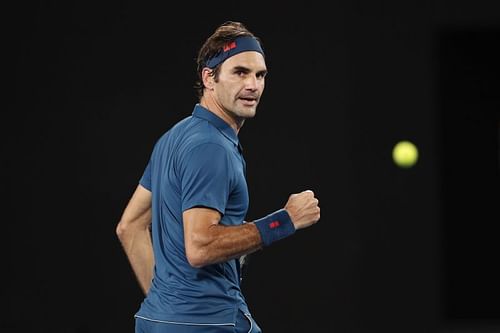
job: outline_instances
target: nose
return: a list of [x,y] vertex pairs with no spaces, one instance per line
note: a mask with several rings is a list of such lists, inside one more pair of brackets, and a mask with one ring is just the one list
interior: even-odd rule
[[254,91],[258,89],[259,80],[258,79],[255,75],[248,75],[245,81],[245,87],[246,89]]

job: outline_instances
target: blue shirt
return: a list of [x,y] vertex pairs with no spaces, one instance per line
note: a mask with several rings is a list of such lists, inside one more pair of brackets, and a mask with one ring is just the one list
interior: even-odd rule
[[152,192],[152,237],[155,261],[154,276],[151,287],[136,316],[147,319],[167,322],[217,325],[234,325],[238,308],[242,309],[245,313],[249,312],[240,287],[240,268],[238,259],[194,269],[188,262],[185,251],[182,212],[193,207],[206,207],[219,211],[222,217],[220,223],[229,226],[242,224],[246,215],[249,203],[248,189],[245,177],[245,162],[236,132],[225,121],[198,104],[194,108],[192,115],[180,121],[158,139],[155,145],[149,162],[140,181],[141,185]]

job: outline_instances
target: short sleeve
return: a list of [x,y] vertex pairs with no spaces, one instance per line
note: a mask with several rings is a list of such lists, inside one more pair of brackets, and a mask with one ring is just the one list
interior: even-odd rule
[[230,189],[230,166],[228,154],[224,147],[211,143],[206,143],[198,146],[189,151],[184,157],[181,164],[182,207],[182,211],[195,207],[205,207],[217,210],[224,215]]
[[147,165],[145,169],[141,178],[140,179],[139,184],[141,185],[148,190],[151,191],[151,160],[150,160]]

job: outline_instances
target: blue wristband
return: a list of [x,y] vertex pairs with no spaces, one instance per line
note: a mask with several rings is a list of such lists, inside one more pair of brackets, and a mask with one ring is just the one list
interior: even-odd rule
[[264,246],[268,246],[274,242],[289,236],[293,234],[296,230],[288,213],[285,209],[281,209],[260,219],[253,221],[257,227],[262,239]]

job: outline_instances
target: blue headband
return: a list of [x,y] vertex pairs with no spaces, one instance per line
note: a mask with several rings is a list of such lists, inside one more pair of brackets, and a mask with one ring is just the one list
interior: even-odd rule
[[242,52],[249,51],[255,51],[261,53],[264,57],[264,53],[259,42],[258,43],[257,39],[251,36],[245,36],[237,38],[233,41],[225,45],[222,50],[213,57],[207,60],[205,66],[213,69],[221,63],[230,57]]

